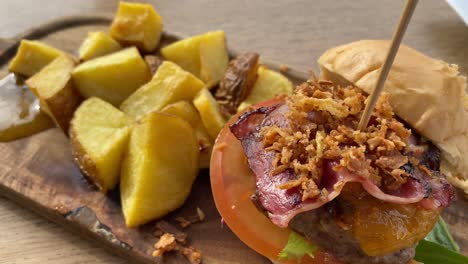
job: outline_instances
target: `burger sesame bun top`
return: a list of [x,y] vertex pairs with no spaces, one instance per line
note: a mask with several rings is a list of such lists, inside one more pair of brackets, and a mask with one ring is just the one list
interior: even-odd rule
[[[398,116],[412,126],[414,130],[431,141],[441,149],[443,157],[441,168],[442,172],[446,174],[450,182],[468,193],[468,149],[468,96],[466,92],[466,77],[459,75],[458,66],[431,58],[405,45],[401,45],[385,84],[384,91],[390,94],[390,102]],[[346,85],[351,83],[368,93],[373,90],[390,45],[390,41],[380,40],[362,40],[327,50],[318,60],[321,72],[320,79],[330,80],[337,84]]]

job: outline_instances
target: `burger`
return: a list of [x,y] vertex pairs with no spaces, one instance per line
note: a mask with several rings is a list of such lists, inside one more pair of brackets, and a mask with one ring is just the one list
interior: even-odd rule
[[363,130],[356,129],[366,103],[367,94],[372,91],[389,46],[387,41],[363,40],[327,50],[319,59],[321,75],[297,86],[293,95],[280,97],[256,105],[233,117],[217,137],[211,160],[211,182],[216,205],[224,221],[237,236],[250,247],[275,262],[285,263],[289,261],[307,263],[409,263],[414,257],[416,244],[430,232],[442,211],[455,199],[455,190],[451,183],[466,190],[468,160],[463,157],[468,154],[468,97],[465,92],[466,78],[459,75],[457,67],[428,57],[406,46],[401,46],[385,85],[384,93],[379,99],[367,127]]

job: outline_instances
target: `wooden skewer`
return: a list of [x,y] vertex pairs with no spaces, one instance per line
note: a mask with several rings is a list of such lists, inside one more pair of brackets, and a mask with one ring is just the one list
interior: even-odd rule
[[383,89],[386,80],[400,45],[405,32],[408,26],[410,20],[418,2],[418,0],[407,0],[403,13],[401,17],[397,28],[393,35],[391,45],[387,54],[386,59],[382,68],[375,87],[371,95],[370,95],[362,116],[359,123],[358,129],[362,131],[366,128],[376,103]]

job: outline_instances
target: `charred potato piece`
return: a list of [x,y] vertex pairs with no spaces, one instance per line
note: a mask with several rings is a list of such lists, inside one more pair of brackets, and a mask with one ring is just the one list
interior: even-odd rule
[[164,61],[150,82],[141,87],[122,103],[120,107],[123,111],[136,120],[141,118],[151,112],[159,111],[168,104],[182,100],[192,100],[197,92],[204,87],[204,83],[190,73],[184,70],[172,62]]
[[86,38],[81,45],[79,49],[79,59],[82,61],[90,60],[91,59],[105,55],[115,52],[121,49],[120,44],[104,32],[89,32]]
[[163,113],[171,114],[179,117],[187,121],[192,127],[195,131],[195,134],[199,145],[200,157],[200,168],[208,168],[211,156],[211,151],[214,143],[203,124],[199,114],[192,104],[187,101],[181,101],[174,103],[167,106],[160,111]]
[[161,52],[165,59],[172,61],[179,65],[184,69],[190,72],[205,82],[208,88],[212,88],[221,81],[228,64],[228,55],[224,31],[213,31],[200,35],[184,39],[171,44],[161,49]]
[[223,112],[232,115],[237,112],[237,108],[243,100],[245,100],[257,79],[257,72],[258,68],[259,54],[255,53],[245,53],[238,56],[234,59],[230,61],[227,69],[222,80],[221,81],[218,89],[216,90],[215,97],[219,103]]
[[76,160],[81,169],[99,188],[103,193],[115,187],[119,180],[121,164],[124,152],[127,146],[132,124],[131,120],[122,112],[110,104],[98,98],[90,98],[82,103],[75,113],[71,123],[70,134],[72,149]]
[[161,17],[153,7],[152,5],[148,4],[136,3],[120,2],[117,13],[111,26],[110,35],[115,39],[124,45],[134,45],[147,52],[151,52],[155,50],[159,43],[162,33],[162,28],[163,26]]
[[72,118],[74,112],[81,102],[82,100],[81,96],[72,85],[71,74],[75,66],[75,61],[67,55],[62,55],[54,60],[40,71],[28,79],[26,80],[26,84],[39,99],[42,110],[49,115],[56,124],[67,134],[68,132],[70,121]]
[[224,125],[226,121],[223,117],[220,111],[220,107],[210,92],[206,89],[202,89],[197,95],[193,101],[194,105],[200,114],[201,119],[211,138],[215,139],[220,131]]
[[270,99],[274,98],[276,96],[284,94],[288,95],[292,94],[293,89],[293,85],[289,79],[280,73],[275,71],[271,70],[264,66],[260,66],[258,69],[258,76],[256,81],[250,93],[244,101],[238,106],[238,111],[241,111],[247,107],[254,104]]
[[147,65],[140,55],[138,51],[134,46],[114,53],[87,61],[77,66],[72,73],[73,83],[78,90],[85,98],[94,97],[98,97],[117,106],[142,85],[151,79],[151,75]]
[[192,185],[197,175],[199,158],[198,143],[193,129],[188,122],[176,116],[159,113],[151,113],[137,123],[132,131],[127,152],[122,167],[122,172],[120,188],[123,211],[127,227],[134,227],[164,216],[182,205],[190,193]]
[[65,53],[39,41],[34,41],[23,39],[20,43],[18,50],[15,56],[11,61],[9,65],[9,71],[28,77],[38,72],[45,66],[61,55]]

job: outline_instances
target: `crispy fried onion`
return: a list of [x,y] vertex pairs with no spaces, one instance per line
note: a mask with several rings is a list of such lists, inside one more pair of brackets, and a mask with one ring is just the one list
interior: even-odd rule
[[409,162],[405,151],[411,131],[395,118],[392,108],[389,103],[389,94],[383,94],[379,99],[368,126],[365,131],[357,131],[357,125],[365,105],[366,96],[355,87],[337,87],[328,82],[310,81],[297,87],[295,93],[285,100],[289,110],[286,114],[290,127],[281,127],[274,125],[262,127],[261,132],[264,150],[276,153],[272,163],[273,168],[272,176],[288,170],[295,172],[296,178],[281,184],[277,188],[284,189],[300,188],[303,202],[308,199],[325,199],[329,192],[324,188],[320,188],[323,171],[323,160],[329,160],[340,161],[333,169],[337,171],[345,170],[380,187],[384,186],[389,190],[395,190],[405,183],[410,175],[400,167]]

